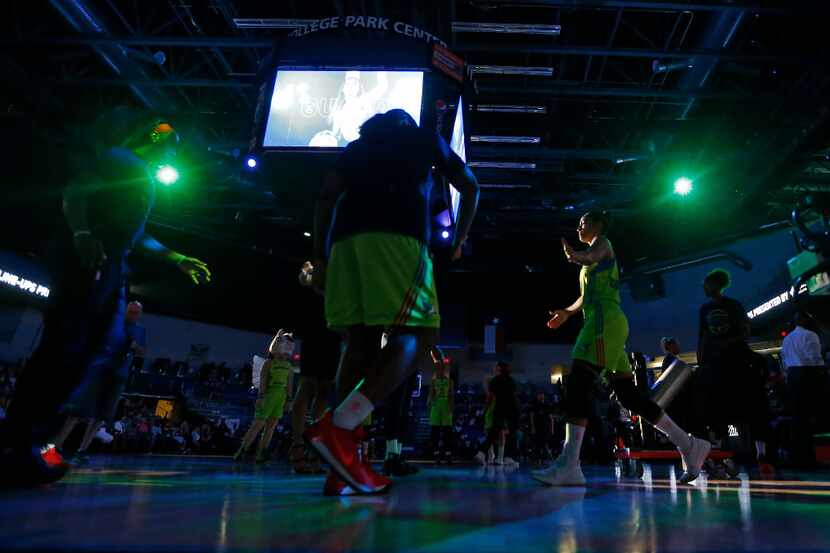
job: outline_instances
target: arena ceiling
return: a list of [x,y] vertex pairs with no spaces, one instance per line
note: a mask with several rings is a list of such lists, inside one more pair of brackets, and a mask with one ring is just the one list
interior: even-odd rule
[[[303,160],[245,172],[241,162],[252,136],[253,110],[274,43],[307,21],[335,15],[385,15],[432,30],[469,64],[467,131],[472,139],[468,156],[482,185],[481,210],[472,236],[473,253],[456,271],[550,272],[562,266],[556,247],[560,235],[571,233],[579,214],[590,208],[609,208],[617,221],[615,240],[625,266],[685,254],[786,218],[796,197],[806,190],[826,190],[830,184],[828,43],[821,23],[829,13],[822,5],[731,1],[676,2],[608,0],[454,0],[440,3],[368,1],[270,2],[239,0],[53,0],[46,2],[11,0],[2,4],[0,63],[7,163],[18,167],[7,172],[12,211],[4,224],[27,232],[6,234],[7,245],[33,247],[55,220],[42,206],[56,205],[54,193],[78,161],[71,153],[88,139],[88,121],[100,112],[124,103],[168,114],[183,128],[193,169],[187,186],[165,192],[150,221],[156,233],[209,255],[221,249],[244,265],[250,254],[296,263],[308,255],[312,206],[323,170]],[[673,182],[682,175],[693,180],[693,192],[684,198],[672,193]],[[36,204],[42,217],[20,217]]]

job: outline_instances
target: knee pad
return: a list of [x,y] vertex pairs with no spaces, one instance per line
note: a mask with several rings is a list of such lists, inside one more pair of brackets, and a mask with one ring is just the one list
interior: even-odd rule
[[619,402],[627,409],[640,416],[653,425],[659,419],[664,411],[642,391],[637,389],[632,379],[622,379],[611,382],[611,386],[615,393]]
[[565,386],[564,409],[566,416],[570,419],[579,419],[588,418],[591,411],[591,407],[593,388],[597,375],[597,369],[589,363],[579,360],[575,360],[572,365],[570,372],[565,377],[564,382]]

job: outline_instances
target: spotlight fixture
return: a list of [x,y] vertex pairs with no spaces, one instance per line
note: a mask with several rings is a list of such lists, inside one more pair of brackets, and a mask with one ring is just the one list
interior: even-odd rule
[[674,193],[681,196],[685,196],[692,192],[693,186],[693,181],[686,177],[681,177],[674,181]]
[[173,184],[178,181],[179,177],[179,172],[175,167],[168,165],[163,165],[158,168],[156,172],[156,177],[159,182],[165,186],[169,186]]

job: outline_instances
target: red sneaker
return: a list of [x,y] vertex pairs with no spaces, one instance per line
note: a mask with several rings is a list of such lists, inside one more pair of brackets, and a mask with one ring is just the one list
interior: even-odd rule
[[331,470],[328,473],[324,486],[324,495],[329,497],[334,496],[346,496],[355,494],[355,490],[348,485]]
[[41,448],[41,457],[46,464],[51,467],[68,467],[68,463],[64,459],[53,444],[49,444]]
[[370,466],[362,461],[358,452],[358,442],[355,438],[355,432],[335,427],[332,420],[332,415],[330,410],[318,421],[306,429],[304,436],[305,440],[313,447],[340,478],[357,493],[369,494],[382,492],[391,484],[390,480],[375,473]]

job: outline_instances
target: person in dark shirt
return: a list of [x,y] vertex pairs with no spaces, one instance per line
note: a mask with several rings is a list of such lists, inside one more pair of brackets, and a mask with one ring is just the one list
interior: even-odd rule
[[664,356],[661,367],[664,372],[677,358],[680,353],[680,345],[676,338],[668,336],[661,338],[661,347],[664,352]]
[[[490,448],[498,442],[498,453],[495,460],[495,465],[518,466],[518,462],[514,458],[517,452],[517,445],[516,441],[518,429],[520,412],[519,403],[516,393],[517,389],[515,381],[510,375],[510,367],[509,363],[501,361],[497,363],[498,374],[489,381],[489,390],[493,397],[494,408],[492,425],[476,457],[476,461],[483,465],[486,461],[486,455]],[[502,433],[506,433],[505,440],[500,440]]]
[[[307,430],[305,436],[336,472],[342,490],[348,485],[355,493],[374,493],[386,489],[391,481],[373,472],[356,454],[359,424],[373,411],[374,405],[390,395],[425,359],[437,338],[440,320],[430,249],[430,200],[433,186],[432,167],[461,192],[461,205],[452,247],[454,260],[459,258],[477,208],[478,185],[471,171],[438,134],[419,128],[410,115],[398,109],[374,116],[362,125],[360,138],[350,144],[340,156],[325,185],[316,212],[313,286],[325,289],[325,309],[329,327],[343,331],[345,344],[337,379],[338,396],[342,401],[335,410]],[[387,345],[381,351],[381,336],[387,330]],[[329,483],[336,484],[334,473]]]
[[[319,459],[316,455],[306,449],[303,438],[308,410],[312,410],[312,420],[316,420],[322,416],[328,406],[329,395],[333,385],[339,362],[341,349],[341,336],[327,327],[324,312],[324,301],[322,295],[308,287],[301,290],[305,306],[302,323],[297,329],[297,335],[302,339],[300,369],[300,382],[296,392],[292,410],[292,425],[293,441],[289,454],[289,461],[297,474],[313,474],[321,471]],[[299,280],[302,285],[311,277],[314,267],[310,261],[304,264],[300,271]]]
[[42,339],[21,379],[4,425],[2,440],[4,456],[15,484],[35,484],[57,480],[65,474],[67,465],[53,447],[43,446],[44,440],[54,430],[47,427],[82,380],[108,374],[115,365],[114,359],[124,351],[127,338],[124,323],[126,307],[126,257],[134,248],[185,273],[196,283],[207,282],[211,276],[205,263],[166,248],[145,232],[146,221],[155,199],[155,170],[176,152],[180,138],[174,128],[164,120],[144,117],[130,128],[132,132],[121,144],[101,150],[88,170],[71,181],[63,193],[63,220],[49,257],[51,292],[44,320]]
[[764,386],[764,376],[747,341],[750,334],[750,325],[744,306],[738,301],[723,294],[724,290],[732,283],[729,273],[722,269],[715,269],[706,276],[703,283],[704,292],[709,301],[700,308],[698,355],[699,369],[696,376],[695,389],[695,412],[699,425],[722,426],[727,422],[747,422],[755,442],[758,459],[764,462],[769,425]]
[[723,269],[714,269],[704,280],[704,292],[710,300],[701,307],[699,321],[699,333],[698,362],[702,364],[717,362],[736,353],[745,352],[747,348],[746,341],[749,335],[749,324],[745,309],[740,302],[722,294],[730,283],[730,275]]
[[53,441],[61,455],[65,443],[77,424],[84,420],[87,425],[79,447],[72,458],[72,464],[84,464],[88,463],[87,450],[97,433],[104,423],[112,420],[123,392],[126,387],[133,358],[136,353],[144,353],[146,346],[146,329],[137,323],[143,312],[143,306],[138,301],[132,301],[127,306],[125,320],[125,339],[120,354],[112,356],[113,366],[104,368],[100,373],[88,373],[81,383],[75,389],[61,411],[66,417],[63,427]]

